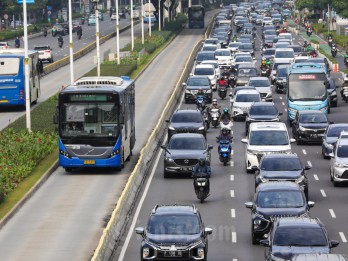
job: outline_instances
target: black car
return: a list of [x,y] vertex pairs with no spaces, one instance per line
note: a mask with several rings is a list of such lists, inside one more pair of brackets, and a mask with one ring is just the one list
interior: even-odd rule
[[173,135],[169,141],[168,146],[161,146],[161,148],[165,150],[164,157],[164,177],[166,178],[170,176],[170,174],[192,174],[192,169],[198,162],[199,158],[205,158],[209,165],[210,163],[211,154],[210,150],[214,147],[212,145],[208,145],[205,138],[202,134],[192,133],[179,133]]
[[266,48],[272,48],[273,46],[273,40],[277,37],[274,35],[265,35],[265,39],[263,41],[263,47]]
[[329,254],[317,253],[315,254],[309,253],[305,254],[297,254],[293,256],[292,255],[291,261],[348,261],[348,257],[347,255],[337,254]]
[[208,245],[208,235],[212,234],[213,229],[205,227],[200,214],[195,206],[177,205],[156,205],[150,215],[146,228],[142,227],[135,228],[136,233],[143,237],[140,249],[140,261],[151,260],[183,260],[183,261],[198,260],[207,261]]
[[196,63],[196,64],[200,64],[203,60],[215,60],[215,51],[201,51],[199,52],[198,52],[195,59]]
[[337,94],[335,82],[333,79],[329,78],[328,80],[327,89],[327,93],[329,97],[329,104],[330,102],[329,108],[332,107],[337,107],[338,103],[337,98]]
[[212,96],[213,96],[211,83],[208,77],[202,76],[190,76],[185,84],[184,82],[183,85],[185,88],[185,103],[194,102],[196,101],[196,95],[200,89],[204,92],[205,96],[207,102],[210,103],[212,102]]
[[273,102],[254,102],[251,106],[246,116],[246,125],[245,132],[247,136],[249,131],[249,126],[251,122],[275,122],[273,121],[279,122],[280,120],[280,116],[283,114],[279,112],[278,111]]
[[293,122],[292,123],[292,132],[293,136],[296,140],[298,145],[308,142],[321,143],[324,133],[326,129],[329,124],[329,122],[325,113],[321,111],[317,110],[304,110],[302,111],[297,111]]
[[274,79],[275,85],[275,91],[278,93],[286,93],[287,89],[287,78],[289,69],[289,65],[279,65],[276,70],[275,77],[275,81]]
[[252,239],[252,243],[256,244],[268,234],[272,226],[272,220],[277,217],[294,216],[304,216],[308,215],[308,209],[314,206],[314,202],[307,202],[304,194],[301,188],[297,184],[290,182],[267,182],[259,185],[256,191],[252,202],[246,202],[245,206],[251,210],[252,218],[251,227]]
[[260,241],[260,244],[266,246],[265,253],[265,260],[270,261],[283,260],[287,260],[291,259],[293,255],[305,253],[317,253],[326,254],[331,252],[331,248],[337,247],[340,243],[335,240],[329,240],[328,234],[324,226],[319,219],[306,217],[287,217],[283,218],[280,218],[275,221],[269,234],[269,238]]
[[169,123],[168,130],[168,140],[170,140],[171,136],[176,133],[198,133],[203,134],[206,138],[207,126],[204,119],[204,118],[202,114],[199,110],[189,110],[184,109],[182,110],[178,110],[172,115],[171,119],[166,121],[167,122]]
[[342,131],[348,131],[348,123],[336,123],[334,124],[330,124],[325,131],[322,142],[322,152],[323,158],[330,158],[330,155],[333,151],[334,144],[337,142],[339,136]]
[[244,52],[251,53],[249,54],[253,57],[255,57],[254,47],[253,47],[252,43],[248,42],[250,43],[244,43],[239,46],[239,52]]
[[311,166],[303,166],[301,162],[299,157],[295,154],[285,154],[283,153],[279,154],[275,153],[273,154],[267,154],[262,157],[259,167],[255,168],[254,166],[255,174],[255,191],[259,184],[264,183],[271,181],[290,181],[296,183],[301,187],[304,192],[308,201],[308,179],[304,171],[311,169]]

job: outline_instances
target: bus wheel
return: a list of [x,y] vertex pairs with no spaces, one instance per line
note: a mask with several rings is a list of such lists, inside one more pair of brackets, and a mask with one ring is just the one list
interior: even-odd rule
[[64,169],[66,170],[65,171],[68,173],[72,172],[73,169],[68,167]]

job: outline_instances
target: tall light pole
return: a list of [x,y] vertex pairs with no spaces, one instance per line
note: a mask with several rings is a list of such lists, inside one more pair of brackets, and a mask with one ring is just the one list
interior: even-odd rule
[[131,48],[132,52],[134,48],[134,31],[133,16],[133,0],[130,0],[131,17]]
[[118,66],[120,63],[120,57],[119,40],[119,13],[118,0],[115,0],[116,12],[116,47],[117,61]]
[[160,0],[158,0],[158,4],[159,14],[159,22],[158,20],[159,26],[159,31],[161,31],[161,11]]
[[72,86],[74,82],[74,77],[73,54],[73,44],[72,22],[72,5],[71,0],[69,0],[69,40],[70,58],[70,81]]
[[31,128],[31,124],[30,103],[30,97],[29,76],[29,67],[28,46],[28,42],[27,21],[27,0],[23,0],[23,4],[24,22],[24,52],[25,58],[24,56],[25,74],[25,88],[26,108],[26,125],[28,132],[32,132]]
[[151,0],[148,0],[148,16],[149,30],[149,36],[151,36]]
[[97,75],[99,78],[100,74],[100,51],[99,34],[99,13],[96,5],[95,16],[96,14],[96,41],[97,57]]
[[142,44],[144,44],[144,5],[143,0],[141,0],[141,21],[142,37]]

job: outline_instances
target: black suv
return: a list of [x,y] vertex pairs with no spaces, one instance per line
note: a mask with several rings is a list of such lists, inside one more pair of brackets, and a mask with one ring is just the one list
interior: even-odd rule
[[273,102],[254,102],[247,113],[246,118],[246,125],[245,134],[248,135],[249,130],[249,126],[251,122],[279,122],[280,120],[280,116],[283,114],[279,112],[278,111]]
[[314,207],[314,202],[307,202],[304,194],[301,188],[296,184],[292,182],[267,182],[259,185],[256,191],[252,202],[246,202],[245,206],[251,209],[252,221],[251,225],[252,231],[252,243],[255,244],[267,235],[271,228],[273,219],[278,217],[293,216],[307,216],[309,208]]
[[311,169],[311,166],[303,166],[301,162],[299,157],[295,154],[288,154],[282,153],[278,154],[277,153],[273,154],[267,154],[262,157],[259,167],[252,167],[255,172],[255,190],[259,184],[271,181],[290,181],[299,184],[303,190],[308,201],[308,179],[305,174],[305,170]]
[[286,93],[287,89],[287,81],[288,71],[289,65],[279,65],[276,70],[275,79],[275,89],[276,93]]
[[301,111],[297,111],[294,121],[292,123],[292,132],[293,136],[296,140],[298,145],[307,142],[312,142],[321,143],[324,135],[325,131],[329,124],[329,122],[325,113],[321,111],[317,110],[305,110]]
[[212,234],[213,229],[205,227],[200,214],[195,206],[175,205],[156,205],[150,215],[146,228],[140,227],[136,228],[136,233],[142,236],[143,238],[140,250],[140,261],[151,260],[180,260],[186,261],[197,260],[207,261],[208,245],[208,240],[207,236]]
[[208,77],[204,76],[190,76],[187,81],[186,83],[183,83],[183,87],[185,87],[185,103],[194,102],[196,102],[196,96],[199,90],[203,91],[207,102],[211,103],[213,95],[212,90],[212,86],[210,81]]
[[169,141],[172,135],[176,133],[198,133],[202,134],[206,137],[207,128],[208,128],[206,123],[202,114],[199,110],[192,110],[185,109],[181,110],[178,110],[173,114],[171,119],[165,121],[169,123],[168,130],[168,141]]
[[282,260],[290,260],[294,254],[313,253],[317,253],[326,254],[331,252],[331,248],[337,247],[340,243],[335,240],[329,240],[328,234],[324,226],[319,219],[306,217],[288,217],[286,218],[280,218],[275,221],[269,234],[269,238],[260,241],[260,245],[266,246],[265,253],[265,260],[269,261]]

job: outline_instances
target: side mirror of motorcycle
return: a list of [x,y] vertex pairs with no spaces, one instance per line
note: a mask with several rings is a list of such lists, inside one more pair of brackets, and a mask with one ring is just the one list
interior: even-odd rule
[[240,142],[244,143],[248,143],[248,139],[245,138],[240,140],[242,141]]

